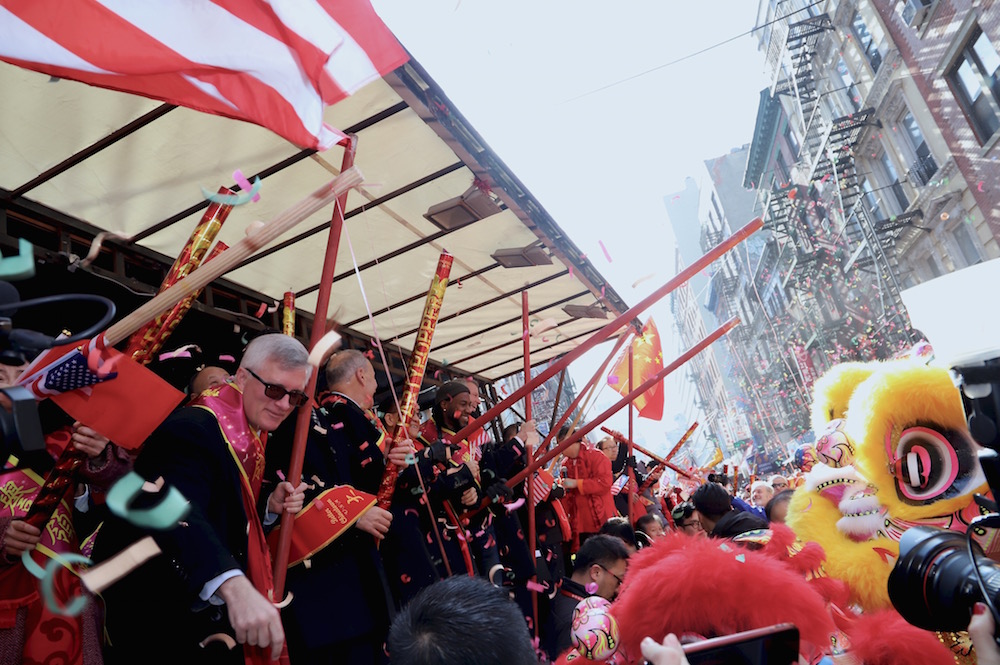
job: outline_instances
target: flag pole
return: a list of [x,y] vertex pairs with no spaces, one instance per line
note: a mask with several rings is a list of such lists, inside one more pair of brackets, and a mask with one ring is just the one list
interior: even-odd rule
[[761,228],[763,224],[762,218],[756,218],[691,264],[683,269],[675,276],[636,305],[596,332],[583,343],[541,372],[516,391],[458,432],[450,437],[450,442],[457,442],[467,437],[478,428],[553,376],[599,343],[604,341],[649,307],[686,282],[693,276]]
[[[340,238],[344,221],[344,213],[348,190],[337,196],[331,220],[327,246],[319,286],[310,337],[310,349],[316,346],[327,331],[329,305]],[[283,596],[295,515],[288,512],[282,512],[279,539],[273,564],[274,602],[280,602]],[[295,431],[287,478],[294,486],[300,482],[312,409],[310,404],[297,409]],[[345,138],[341,175],[353,167],[357,146],[357,135],[351,135]],[[320,367],[316,367],[311,373],[305,392],[312,398],[315,394]]]
[[[601,427],[603,431],[616,438],[619,442],[627,445],[631,442],[631,447],[650,458],[657,463],[673,470],[679,474],[691,479],[696,478],[692,474],[669,461],[669,457],[665,458],[661,457],[636,443],[632,442],[620,433],[605,427]],[[691,427],[678,444],[678,446],[682,445],[687,439],[690,433],[697,427],[697,423]]]
[[[734,317],[715,330],[624,397],[598,416],[590,423],[561,441],[556,447],[541,458],[532,462],[507,482],[508,487],[512,488],[529,476],[534,471],[547,463],[563,452],[566,448],[579,440],[627,404],[632,399],[648,390],[671,373],[688,362],[710,345],[719,339],[740,322],[738,318]],[[486,507],[489,503],[487,499],[467,512],[465,516],[473,514]]]
[[[628,431],[627,454],[625,472],[628,478],[626,483],[627,491],[626,497],[627,503],[627,515],[630,525],[634,526],[631,487],[632,478],[636,471],[629,464],[633,454],[633,436],[634,400],[629,400],[628,407]],[[628,351],[628,386],[630,395],[633,389],[633,374],[634,344],[630,344]]]
[[[527,382],[531,375],[529,321],[529,306],[528,293],[525,289],[521,294],[522,305],[523,351],[523,361],[525,382]],[[528,529],[528,542],[529,554],[535,564],[536,536],[536,520],[534,498],[535,493],[534,482],[525,482],[526,490]],[[532,621],[533,636],[538,637],[538,621],[539,617],[538,604],[538,596],[535,585],[531,585]],[[529,392],[525,397],[525,423],[533,419],[533,413],[532,394]],[[531,456],[531,451],[527,448],[527,455]],[[531,579],[535,581],[536,575],[532,574]]]
[[[602,378],[608,365],[624,343],[629,338],[629,334],[622,334],[618,338],[613,348],[597,371],[580,391],[559,419],[554,425],[550,426],[549,432],[533,455],[533,459],[538,459],[545,453],[551,441],[584,399],[588,399],[596,387],[597,382]],[[576,417],[571,426],[571,430],[575,427],[580,417]],[[553,412],[553,420],[555,420],[555,406]]]

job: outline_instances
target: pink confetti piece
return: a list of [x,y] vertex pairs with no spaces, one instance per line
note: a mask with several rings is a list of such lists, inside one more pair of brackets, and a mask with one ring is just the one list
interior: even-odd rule
[[281,481],[285,481],[287,479],[286,478],[283,472],[279,469],[276,473],[276,474]]
[[606,247],[603,242],[599,240],[598,243],[603,252],[605,257],[609,263],[613,262],[612,258]]
[[249,192],[253,191],[253,195],[250,200],[255,203],[260,200],[259,187],[254,191],[253,186],[245,176],[240,169],[236,169],[233,174],[233,177],[236,182],[244,192]]
[[267,310],[267,304],[265,303],[261,303],[255,315],[256,318],[261,318]]
[[530,591],[541,592],[547,592],[546,588],[541,584],[533,580],[528,580],[525,584],[526,588]]
[[602,285],[601,290],[601,297],[603,298],[605,297],[606,287],[607,286]]
[[332,429],[337,430],[337,429],[341,429],[345,426],[344,425],[343,423],[335,423],[334,425],[333,423]]
[[619,378],[615,375],[612,375],[608,376],[607,381],[608,385],[617,385],[619,382]]
[[983,187],[984,183],[984,181],[979,181],[977,184],[977,186],[978,192],[982,192],[984,191]]
[[235,358],[231,355],[226,354],[224,355],[220,355],[218,360],[222,361],[235,362]]
[[572,279],[574,275],[574,271],[572,266],[569,266],[568,271],[568,276]]
[[159,361],[163,362],[162,361],[170,359],[185,358],[192,358],[190,351],[179,351],[175,351],[163,353],[158,356]]
[[512,512],[520,508],[525,502],[525,498],[522,497],[511,503],[505,505],[505,507],[508,512]]

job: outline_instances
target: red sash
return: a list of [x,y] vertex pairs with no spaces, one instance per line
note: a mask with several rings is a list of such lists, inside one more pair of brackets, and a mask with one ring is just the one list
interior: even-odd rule
[[[307,505],[295,516],[291,547],[288,562],[289,568],[311,557],[331,543],[353,525],[376,501],[376,496],[357,490],[347,484],[329,489],[321,493]],[[276,551],[281,527],[279,526],[270,533],[267,540],[273,557]]]
[[[242,392],[231,382],[208,390],[191,402],[191,406],[207,410],[215,416],[219,424],[220,431],[240,472],[241,486],[241,496],[248,521],[248,544],[247,575],[254,586],[264,597],[277,602],[273,597],[273,582],[271,561],[261,522],[257,514],[256,506],[264,471],[264,435],[250,426],[243,410]],[[271,663],[270,650],[244,645],[245,664],[250,665],[267,665]],[[281,662],[288,664],[287,647],[283,647]]]

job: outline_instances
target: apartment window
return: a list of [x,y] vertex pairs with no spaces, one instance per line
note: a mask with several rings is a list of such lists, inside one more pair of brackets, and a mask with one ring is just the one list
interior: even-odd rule
[[908,152],[912,163],[906,178],[915,186],[921,186],[926,185],[938,170],[938,165],[932,155],[929,147],[920,128],[911,112],[907,110],[900,116],[897,126],[897,130],[901,130],[904,139],[900,142],[904,152]]
[[786,142],[791,152],[793,159],[797,159],[801,148],[796,140],[790,123],[786,121],[783,133]]
[[847,65],[843,58],[838,58],[836,69],[839,79],[843,85],[840,91],[843,96],[847,98],[847,108],[852,109],[848,112],[856,112],[860,110],[861,106],[861,94]]
[[877,72],[887,51],[884,36],[881,29],[878,25],[869,26],[864,20],[860,12],[855,10],[852,20],[852,29],[859,48],[863,53],[871,66],[873,73]]
[[779,179],[781,186],[785,186],[789,183],[790,175],[789,169],[783,154],[780,149],[778,149],[775,158],[775,172]]
[[871,214],[871,219],[873,222],[884,219],[887,217],[884,213],[881,204],[880,198],[876,193],[869,179],[865,178],[861,183],[863,192],[864,204],[867,209]]
[[1000,81],[998,81],[998,69],[1000,69],[1000,56],[988,37],[977,27],[949,72],[947,78],[975,133],[981,144],[985,144],[1000,127]]
[[941,277],[942,272],[938,265],[936,260],[932,256],[928,256],[925,261],[925,266],[931,278]]
[[899,214],[906,210],[909,205],[909,201],[902,186],[896,169],[887,151],[882,150],[877,159],[877,170],[881,172],[880,175],[891,193],[890,197],[883,197],[883,200],[889,199],[886,206],[892,214]]
[[970,228],[969,224],[963,222],[958,225],[953,232],[952,235],[957,245],[965,266],[975,265],[982,260],[977,243]]

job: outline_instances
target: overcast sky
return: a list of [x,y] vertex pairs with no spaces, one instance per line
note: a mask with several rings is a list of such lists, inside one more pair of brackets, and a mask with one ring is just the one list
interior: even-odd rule
[[[704,177],[703,161],[751,141],[760,90],[767,85],[763,75],[763,59],[752,36],[745,36],[676,64],[662,66],[753,29],[757,5],[753,0],[650,1],[609,3],[586,0],[502,0],[374,0],[374,6],[388,26],[495,151],[517,175],[631,307],[673,275],[673,246],[663,196],[683,188],[685,176]],[[678,381],[668,381],[667,404],[663,423],[636,419],[637,440],[666,449],[665,430],[673,428],[671,397],[677,402]],[[680,353],[671,335],[672,323],[666,298],[652,313],[665,339],[664,354],[666,363]],[[570,371],[579,386],[587,381],[610,350],[605,347],[578,360]],[[618,394],[606,388],[590,413],[595,414],[615,402]],[[628,419],[623,410],[611,425],[624,431]],[[608,263],[599,244],[603,243],[613,260]],[[634,289],[634,282],[652,274]]]

